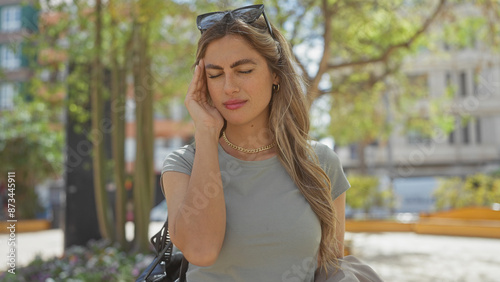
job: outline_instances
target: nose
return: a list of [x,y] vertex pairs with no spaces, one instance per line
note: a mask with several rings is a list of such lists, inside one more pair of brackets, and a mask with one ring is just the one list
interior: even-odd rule
[[239,92],[239,88],[236,79],[230,74],[225,76],[224,90],[227,95],[232,95],[235,93]]

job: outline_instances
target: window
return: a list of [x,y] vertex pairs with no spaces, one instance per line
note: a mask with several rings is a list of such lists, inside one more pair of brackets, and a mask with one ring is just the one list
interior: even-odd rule
[[349,145],[349,149],[350,157],[351,160],[355,160],[358,159],[359,155],[358,157],[358,145],[354,143],[353,143]]
[[444,42],[443,45],[443,49],[446,51],[450,51],[451,49],[450,43],[449,45],[447,42]]
[[454,144],[455,142],[455,132],[454,130],[450,132],[448,138],[449,145],[450,144]]
[[481,144],[481,119],[478,117],[476,117],[476,123],[475,130],[476,138],[476,142],[477,144]]
[[453,88],[453,82],[452,73],[448,71],[445,76],[445,95],[447,96],[452,95],[450,96],[455,96],[455,91]]
[[466,97],[467,95],[467,75],[465,71],[464,71],[460,73],[460,78],[459,93],[461,97]]
[[475,96],[478,96],[479,86],[478,87],[478,83],[480,76],[480,74],[477,70],[474,74],[473,81],[472,80],[473,89],[473,93],[471,93]]
[[0,58],[1,68],[9,70],[19,68],[21,64],[21,60],[17,48],[14,50],[8,46],[4,45],[3,44],[0,48]]
[[470,141],[469,136],[469,122],[467,122],[462,128],[463,144],[469,144]]
[[16,91],[13,84],[11,83],[5,83],[0,86],[0,110],[8,110],[13,109],[14,105],[14,98],[16,94]]
[[6,6],[8,7],[3,7],[1,11],[1,30],[4,31],[13,31],[20,30],[22,25],[21,22],[21,7],[19,6]]
[[410,129],[407,133],[407,139],[409,144],[430,144],[431,140],[430,137],[425,134],[424,134],[419,130],[414,129]]
[[451,85],[452,81],[451,73],[449,72],[447,72],[446,75],[445,81],[446,85],[444,86],[449,87]]

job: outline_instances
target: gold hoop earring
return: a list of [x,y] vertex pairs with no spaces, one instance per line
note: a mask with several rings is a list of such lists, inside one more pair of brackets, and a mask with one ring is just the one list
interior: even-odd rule
[[273,93],[277,93],[278,92],[280,88],[280,84],[279,83],[277,84],[273,84],[272,87]]

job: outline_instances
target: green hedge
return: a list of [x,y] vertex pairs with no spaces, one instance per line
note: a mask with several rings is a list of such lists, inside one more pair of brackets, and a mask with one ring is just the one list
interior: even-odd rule
[[464,179],[457,177],[440,179],[438,188],[434,191],[435,203],[436,210],[442,210],[446,209],[459,208],[471,206],[491,206],[496,203],[500,203],[500,177],[478,173],[467,177]]
[[352,188],[346,192],[346,204],[353,209],[362,210],[368,216],[374,207],[391,209],[394,204],[394,196],[392,190],[387,187],[380,187],[379,181],[378,177],[365,175],[348,175],[348,180],[350,183]]

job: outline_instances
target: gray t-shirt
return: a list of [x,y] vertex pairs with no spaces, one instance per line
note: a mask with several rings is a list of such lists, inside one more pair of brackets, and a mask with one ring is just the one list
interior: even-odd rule
[[[227,154],[219,144],[218,153],[226,206],[226,230],[223,245],[216,262],[208,267],[200,267],[190,263],[186,278],[189,282],[232,281],[312,281],[317,264],[317,256],[321,235],[321,227],[317,217],[276,156],[262,161],[244,161]],[[350,187],[342,169],[338,156],[326,145],[319,143],[312,143],[322,167],[330,178],[332,185],[332,196],[334,200]],[[195,149],[193,145],[187,145],[169,154],[165,160],[162,172],[174,171],[191,175]]]

